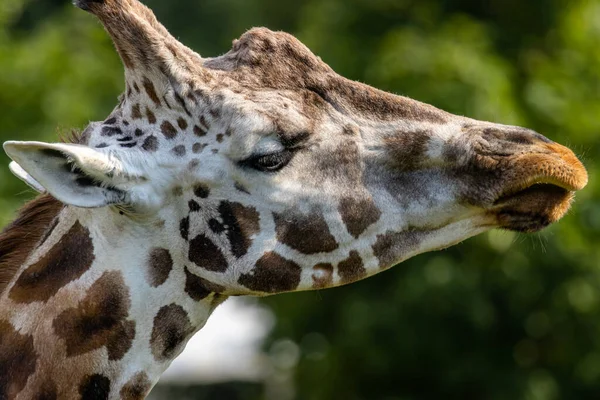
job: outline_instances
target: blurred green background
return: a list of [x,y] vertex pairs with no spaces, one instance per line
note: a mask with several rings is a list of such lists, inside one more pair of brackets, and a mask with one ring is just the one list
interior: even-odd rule
[[[274,359],[272,373],[264,387],[232,383],[213,387],[177,388],[188,398],[258,399],[367,399],[398,400],[421,399],[600,399],[600,185],[595,178],[600,172],[600,0],[264,0],[147,0],[171,33],[207,57],[227,52],[232,40],[254,25],[292,32],[342,75],[473,118],[526,126],[572,148],[584,160],[591,177],[589,186],[579,194],[574,208],[560,223],[535,236],[492,231],[445,251],[422,255],[374,278],[346,287],[324,291],[275,296],[262,301],[275,312],[277,323],[264,348]],[[0,0],[0,139],[56,141],[57,133],[83,127],[91,120],[101,120],[112,110],[123,87],[122,68],[109,39],[95,18],[72,7],[67,0]],[[0,226],[10,221],[17,207],[33,194],[8,172],[8,158],[0,155]],[[177,398],[166,389],[157,389],[168,398]]]

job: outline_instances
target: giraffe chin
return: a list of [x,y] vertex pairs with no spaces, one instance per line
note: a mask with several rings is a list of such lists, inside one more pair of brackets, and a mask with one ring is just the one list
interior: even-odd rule
[[545,183],[538,183],[510,195],[501,197],[492,211],[495,216],[500,227],[508,230],[527,233],[538,232],[563,217],[569,209],[574,198],[574,192],[553,184]]

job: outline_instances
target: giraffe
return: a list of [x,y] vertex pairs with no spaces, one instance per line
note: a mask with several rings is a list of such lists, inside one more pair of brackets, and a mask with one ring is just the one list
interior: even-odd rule
[[192,335],[201,329],[213,310],[230,296],[247,295],[263,296],[285,292],[329,288],[361,280],[418,254],[447,247],[494,228],[533,233],[557,221],[568,211],[576,191],[587,185],[587,171],[572,151],[531,130],[469,119],[341,77],[293,36],[263,28],[252,29],[236,40],[228,54],[205,59],[173,38],[149,9],[136,0],[77,0],[74,5],[97,16],[112,38],[125,67],[125,91],[113,112],[103,122],[93,122],[80,134],[63,143],[6,142],[3,147],[12,160],[10,171],[42,194],[26,206],[0,236],[0,378],[0,399],[143,399]]

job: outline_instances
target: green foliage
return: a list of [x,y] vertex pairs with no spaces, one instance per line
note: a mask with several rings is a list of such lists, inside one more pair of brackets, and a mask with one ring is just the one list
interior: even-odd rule
[[[206,0],[201,2],[148,0],[161,19],[183,41],[209,57],[227,51],[231,41],[252,26],[263,25],[292,32],[343,75],[474,118],[527,126],[571,147],[583,157],[591,175],[590,185],[579,194],[574,208],[565,219],[540,235],[524,236],[494,231],[443,252],[421,255],[371,279],[346,287],[326,291],[278,296],[264,300],[276,311],[278,322],[270,342],[274,354],[296,343],[300,352],[296,366],[284,362],[273,375],[291,373],[298,399],[511,399],[540,400],[597,398],[600,388],[600,186],[595,177],[600,174],[600,0],[480,1],[468,0],[310,0],[290,2],[271,0]],[[55,140],[56,134],[108,115],[122,87],[122,70],[111,44],[98,23],[90,16],[73,9],[62,1],[2,0],[0,10],[0,139]],[[28,196],[17,195],[26,189],[3,167],[0,171],[0,223],[8,221],[17,206]]]

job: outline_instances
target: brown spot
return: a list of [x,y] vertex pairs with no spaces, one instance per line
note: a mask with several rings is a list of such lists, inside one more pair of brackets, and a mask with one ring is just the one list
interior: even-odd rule
[[412,251],[416,250],[420,242],[427,233],[426,231],[412,231],[398,232],[388,231],[386,234],[377,236],[377,242],[372,246],[374,254],[379,260],[380,268],[382,269],[389,268],[407,256]]
[[138,93],[142,92],[141,91],[138,84],[135,81],[133,86],[136,92]]
[[207,131],[197,125],[195,125],[193,129],[194,134],[200,137],[202,137],[206,135],[207,133]]
[[199,203],[194,200],[190,200],[188,203],[188,207],[191,213],[192,212],[199,212],[201,209],[201,207]]
[[0,321],[0,372],[0,399],[14,399],[17,395],[25,386],[29,377],[35,372],[36,368],[37,355],[34,348],[32,336],[26,335],[22,335],[18,332],[6,321]]
[[250,274],[242,274],[237,282],[253,291],[271,293],[277,293],[295,290],[299,285],[301,277],[301,267],[293,261],[285,259],[278,254],[273,252],[267,252],[257,262],[255,267]]
[[160,100],[156,92],[154,85],[148,78],[144,78],[143,86],[146,92],[150,98],[155,104],[155,105],[160,106],[161,104]]
[[188,125],[187,121],[184,118],[180,117],[177,121],[178,125],[181,130],[183,130],[187,129]]
[[150,284],[154,287],[160,286],[166,282],[173,268],[173,260],[170,253],[167,249],[159,248],[153,248],[150,252],[148,258],[148,264],[149,268],[148,270],[149,276],[148,276]]
[[154,136],[148,136],[150,137],[146,138],[142,146],[142,149],[147,151],[150,152],[154,152],[158,150],[158,139]]
[[201,153],[203,149],[207,147],[207,144],[195,143],[192,148],[193,153],[197,154]]
[[21,274],[10,292],[10,299],[20,303],[31,303],[37,301],[45,301],[49,299],[68,283],[80,278],[91,266],[95,258],[94,249],[89,230],[83,226],[77,221],[65,235],[38,261],[29,267]]
[[112,126],[106,126],[102,128],[101,135],[104,136],[112,137],[112,136],[124,134],[120,128]]
[[142,119],[142,115],[140,107],[140,104],[134,104],[132,107],[131,113],[131,117],[134,119]]
[[65,341],[67,357],[78,356],[101,348],[106,346],[108,352],[109,360],[113,361],[122,359],[131,347],[135,333],[135,322],[126,320],[128,316],[131,302],[128,289],[124,282],[121,272],[111,271],[103,274],[87,291],[87,295],[76,307],[65,310],[53,321],[53,328],[58,336]]
[[280,242],[304,254],[314,254],[322,252],[330,252],[338,248],[338,243],[330,232],[327,224],[322,214],[317,212],[313,212],[307,215],[297,214],[283,214],[273,213],[276,226],[277,238]]
[[56,384],[52,380],[47,380],[40,385],[39,389],[36,394],[32,398],[32,400],[58,400],[58,393]]
[[150,391],[152,384],[147,375],[146,372],[140,372],[132,377],[123,387],[120,391],[121,400],[144,400]]
[[312,276],[313,280],[313,288],[318,289],[327,288],[333,286],[333,266],[328,263],[324,264],[318,264],[313,267],[313,272],[314,272]]
[[168,121],[164,121],[161,125],[161,131],[167,139],[172,139],[176,137],[177,135],[177,129]]
[[155,114],[148,108],[146,108],[146,116],[150,124],[155,124],[157,121]]
[[136,137],[140,137],[144,135],[144,133],[141,129],[137,128],[134,133]]
[[381,215],[381,213],[371,198],[360,199],[352,197],[346,197],[341,199],[338,210],[349,233],[356,238],[357,238],[371,225],[378,221]]
[[410,132],[399,132],[393,136],[387,137],[384,139],[387,157],[391,165],[395,168],[402,171],[411,171],[419,168],[423,163],[424,155],[427,150],[432,132],[425,130]]
[[252,243],[252,236],[258,233],[260,229],[259,221],[260,217],[255,208],[243,206],[242,204],[224,201],[219,204],[219,212],[224,225],[227,227],[227,234],[231,247],[231,251],[234,256],[239,258],[245,255]]
[[172,149],[172,151],[176,156],[181,157],[185,156],[186,154],[186,149],[184,145],[179,145]]
[[361,256],[357,251],[351,251],[348,258],[342,261],[338,265],[338,273],[340,277],[343,284],[345,284],[357,281],[365,277],[366,273]]
[[216,139],[218,143],[222,143],[224,139],[224,134],[218,134],[216,137]]
[[190,223],[189,216],[180,221],[180,233],[183,239],[188,240],[189,238],[189,227]]
[[209,226],[211,230],[212,231],[217,234],[220,234],[225,231],[225,228],[223,224],[216,219],[213,218],[209,220]]
[[109,400],[111,382],[107,377],[100,374],[94,374],[85,377],[81,383],[79,387],[79,391],[82,400]]
[[190,241],[189,248],[189,260],[201,267],[210,271],[219,272],[224,272],[228,269],[228,264],[222,252],[214,242],[204,235],[202,233]]
[[210,190],[209,187],[203,184],[199,183],[195,185],[193,189],[196,196],[204,199],[208,198],[210,194]]
[[157,361],[162,362],[172,360],[183,348],[185,343],[194,331],[187,313],[181,306],[174,304],[162,307],[154,318],[154,323],[150,341],[151,349],[152,353]]
[[0,293],[4,292],[6,287],[12,280],[34,248],[40,243],[44,243],[53,231],[59,220],[57,216],[64,206],[63,204],[49,195],[42,195],[24,206],[19,212],[17,217],[0,235]]
[[207,297],[212,293],[218,293],[222,292],[226,289],[221,286],[208,281],[190,272],[186,266],[185,268],[186,280],[185,289],[186,293],[193,299],[196,301],[200,301]]
[[210,125],[207,121],[204,115],[203,114],[200,118],[200,123],[206,132],[207,131],[210,129]]

